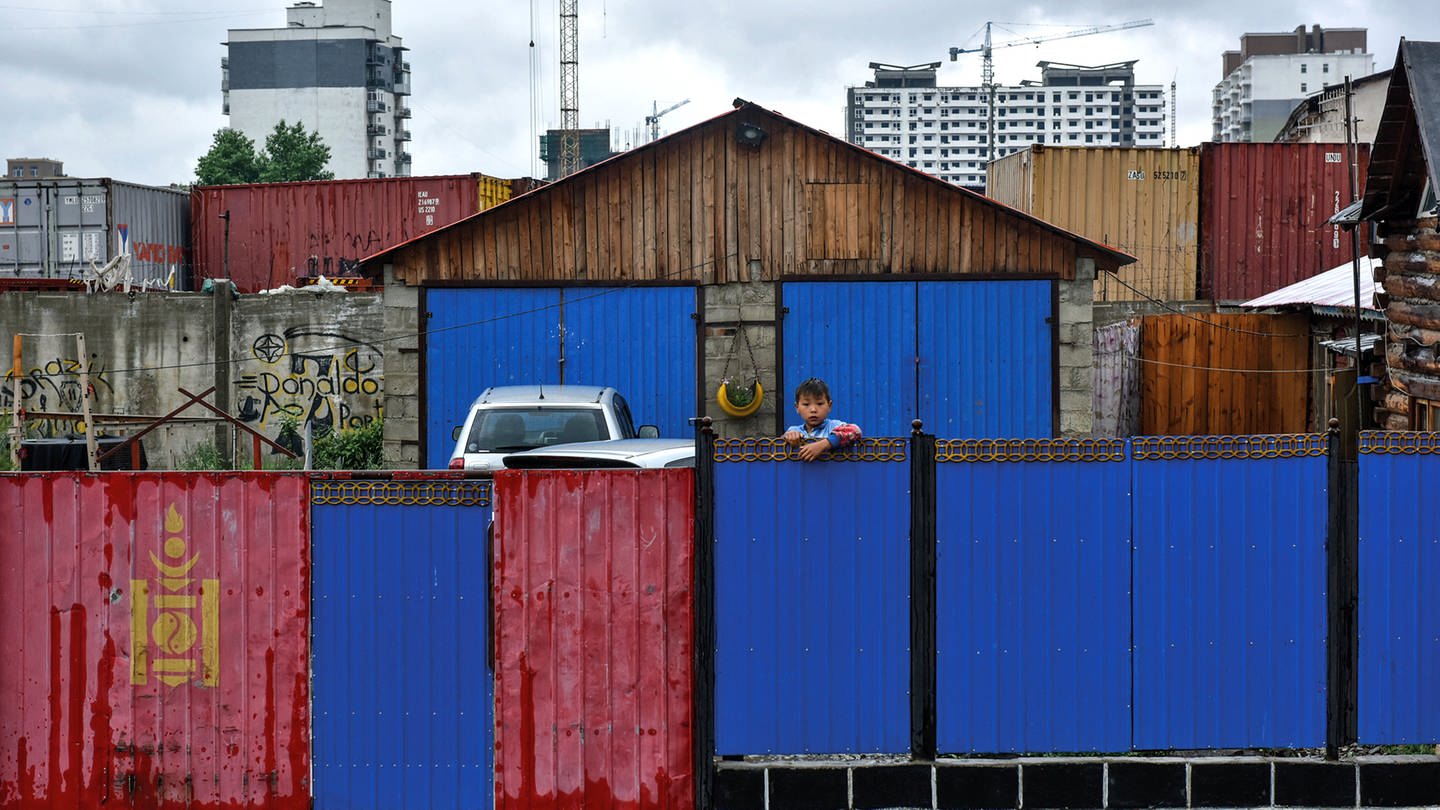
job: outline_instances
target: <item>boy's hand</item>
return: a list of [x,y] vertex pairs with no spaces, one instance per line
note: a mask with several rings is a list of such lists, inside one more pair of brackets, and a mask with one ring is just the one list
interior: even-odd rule
[[801,460],[808,462],[813,461],[820,457],[823,453],[830,449],[831,444],[828,439],[821,438],[807,443],[798,450],[798,454]]
[[803,439],[803,434],[797,430],[788,430],[782,437],[783,441],[792,446],[796,446],[800,445]]

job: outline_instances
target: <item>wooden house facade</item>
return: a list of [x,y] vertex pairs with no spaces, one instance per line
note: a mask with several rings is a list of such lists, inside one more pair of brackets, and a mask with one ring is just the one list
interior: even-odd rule
[[1389,382],[1374,412],[1379,426],[1391,430],[1440,430],[1440,257],[1440,224],[1435,207],[1435,191],[1440,188],[1440,42],[1401,41],[1373,148],[1359,219],[1376,224],[1372,255],[1381,261],[1374,274],[1384,291],[1375,298],[1389,322],[1385,340],[1385,370]]
[[[1096,274],[1113,272],[1134,258],[737,98],[735,109],[364,260],[364,273],[385,279],[389,332],[416,331],[409,363],[403,346],[393,376],[387,362],[387,453],[396,465],[426,461],[408,447],[434,442],[431,429],[406,421],[428,411],[426,368],[433,364],[425,349],[427,297],[440,290],[569,287],[637,288],[670,285],[692,286],[698,290],[695,414],[703,407],[721,421],[722,436],[773,433],[789,409],[783,394],[796,363],[785,363],[785,336],[800,328],[783,285],[801,282],[910,283],[917,312],[942,291],[927,282],[1030,280],[1050,285],[1039,315],[1050,337],[1043,357],[1055,396],[1045,404],[1049,435],[1090,431],[1091,286]],[[715,408],[714,392],[738,353],[772,397],[756,414],[733,420]],[[1002,311],[987,327],[991,351],[1005,357],[1007,321]],[[869,294],[855,294],[842,309],[862,317]],[[833,323],[806,322],[802,328],[845,332]],[[950,329],[942,316],[933,330],[910,325],[911,333]]]

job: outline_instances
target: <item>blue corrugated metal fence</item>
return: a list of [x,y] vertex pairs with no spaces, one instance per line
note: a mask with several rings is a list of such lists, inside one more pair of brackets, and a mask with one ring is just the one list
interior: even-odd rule
[[941,753],[1122,751],[1130,748],[1130,470],[1123,441],[1115,440],[940,441],[936,467],[937,549],[937,744]]
[[314,805],[318,808],[491,808],[493,764],[493,683],[488,671],[488,565],[486,533],[491,513],[491,481],[469,480],[352,481],[318,479],[312,483],[313,560],[312,629]]
[[909,471],[904,440],[865,440],[840,461],[784,462],[783,445],[771,440],[720,440],[715,480],[716,747],[720,754],[801,753],[902,753],[909,750],[908,581]]
[[1360,743],[1440,743],[1440,616],[1428,598],[1429,590],[1440,578],[1440,514],[1426,496],[1426,485],[1440,479],[1440,434],[1362,433],[1359,475],[1360,540],[1359,545],[1359,610],[1358,735]]

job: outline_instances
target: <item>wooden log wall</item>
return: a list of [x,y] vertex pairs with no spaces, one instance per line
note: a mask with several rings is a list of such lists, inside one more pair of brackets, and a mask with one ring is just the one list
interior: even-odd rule
[[1146,435],[1209,435],[1297,433],[1307,431],[1310,387],[1310,339],[1308,317],[1302,314],[1273,315],[1196,313],[1144,317],[1141,326],[1141,432]]
[[1421,427],[1413,424],[1414,399],[1440,403],[1440,234],[1437,230],[1440,220],[1427,218],[1413,221],[1387,221],[1380,226],[1384,254],[1383,263],[1376,271],[1376,280],[1382,283],[1385,292],[1381,298],[1388,323],[1385,357],[1388,387],[1380,396],[1374,416],[1381,427],[1388,430],[1409,430]]
[[[716,284],[800,275],[963,274],[1034,274],[1073,279],[1077,258],[1092,258],[1101,273],[1119,266],[1115,254],[1095,250],[1072,235],[999,204],[758,108],[748,107],[612,159],[396,250],[390,257],[396,277],[411,285],[510,282],[671,282]],[[769,135],[757,148],[737,144],[734,128],[742,122],[760,125]]]

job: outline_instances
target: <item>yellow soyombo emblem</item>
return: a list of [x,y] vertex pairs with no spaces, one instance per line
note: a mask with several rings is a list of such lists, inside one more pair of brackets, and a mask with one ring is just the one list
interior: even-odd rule
[[[157,572],[155,579],[132,579],[131,684],[146,684],[152,672],[163,683],[173,687],[192,680],[198,668],[200,685],[215,686],[218,682],[218,616],[219,588],[218,579],[195,580],[188,575],[199,560],[199,553],[187,558],[188,550],[184,535],[184,521],[172,503],[168,509],[164,526],[163,560],[152,551],[148,555]],[[195,655],[198,642],[199,662]]]

